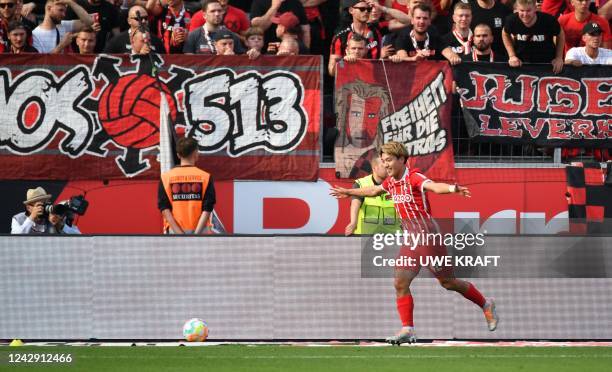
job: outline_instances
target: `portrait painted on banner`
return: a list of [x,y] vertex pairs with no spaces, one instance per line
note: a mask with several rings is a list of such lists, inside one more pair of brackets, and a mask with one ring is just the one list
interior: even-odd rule
[[387,89],[382,86],[364,82],[359,79],[354,82],[344,85],[340,91],[336,92],[337,127],[339,134],[336,140],[335,151],[336,170],[339,177],[344,178],[359,178],[371,173],[370,159],[376,154],[378,148],[382,143],[382,136],[379,121],[390,113],[390,96]]

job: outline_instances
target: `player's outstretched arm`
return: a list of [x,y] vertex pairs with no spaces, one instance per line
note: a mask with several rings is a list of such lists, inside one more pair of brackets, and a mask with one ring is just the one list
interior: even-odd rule
[[452,185],[445,183],[430,182],[426,182],[423,186],[425,190],[433,192],[437,194],[441,194],[456,193],[466,197],[471,197],[471,194],[468,188],[457,184]]
[[380,185],[361,188],[354,188],[350,189],[339,187],[334,185],[334,186],[330,188],[330,195],[331,195],[338,199],[343,198],[350,196],[358,196],[365,197],[376,196],[380,195],[384,193],[384,189]]

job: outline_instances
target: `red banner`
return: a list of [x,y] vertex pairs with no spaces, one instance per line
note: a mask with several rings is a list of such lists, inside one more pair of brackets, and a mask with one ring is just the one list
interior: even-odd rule
[[321,117],[321,58],[317,56],[287,57],[262,57],[252,62],[243,56],[212,57],[175,55],[155,56],[155,69],[148,57],[55,55],[0,55],[0,162],[0,179],[15,179],[75,180],[84,179],[122,179],[126,178],[155,179],[159,177],[159,134],[161,93],[165,94],[171,113],[170,117],[178,134],[192,136],[198,141],[201,156],[198,165],[219,179],[317,180],[320,155],[319,132]]
[[[439,222],[456,221],[460,230],[467,226],[491,234],[557,234],[569,231],[566,175],[564,168],[460,168],[456,170],[458,183],[469,186],[472,193],[471,199],[456,195],[428,195],[428,201],[433,215]],[[318,182],[264,181],[259,182],[237,181],[222,181],[215,183],[218,201],[215,210],[228,233],[254,234],[343,234],[350,219],[350,198],[336,199],[328,194],[331,184],[351,188],[352,180],[337,180],[334,168],[322,168]],[[23,210],[26,189],[41,186],[58,201],[67,199],[74,195],[83,194],[90,203],[86,215],[77,217],[77,224],[83,233],[94,234],[157,234],[162,232],[162,219],[156,203],[158,185],[156,181],[115,180],[103,185],[102,181],[44,182],[0,182],[0,202],[5,207],[3,221],[9,221],[12,215]],[[9,233],[10,224],[0,225],[1,232]]]
[[451,131],[452,73],[447,62],[422,61],[418,63],[395,64],[382,61],[360,61],[355,63],[339,63],[336,78],[336,103],[338,136],[335,149],[336,173],[343,178],[357,178],[369,174],[371,168],[369,161],[376,153],[378,146],[390,141],[397,141],[405,144],[410,155],[410,166],[419,168],[432,179],[451,181],[455,179]]

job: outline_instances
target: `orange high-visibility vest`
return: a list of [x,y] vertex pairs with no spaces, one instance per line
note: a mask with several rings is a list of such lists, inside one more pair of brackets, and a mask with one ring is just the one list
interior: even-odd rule
[[[209,182],[210,174],[194,166],[178,166],[160,176],[167,196],[172,206],[172,213],[179,226],[185,231],[195,231],[200,217],[202,213],[202,206],[205,192]],[[164,221],[164,231],[168,231],[170,227],[167,221]]]

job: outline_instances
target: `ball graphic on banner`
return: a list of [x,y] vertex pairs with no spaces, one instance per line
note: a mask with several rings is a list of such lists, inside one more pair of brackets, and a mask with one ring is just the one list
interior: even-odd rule
[[[159,87],[152,76],[131,74],[120,77],[116,84],[110,83],[100,96],[98,111],[98,115],[101,125],[114,142],[121,146],[128,148],[143,149],[157,145],[159,140],[160,104],[161,99]],[[166,85],[160,82],[161,88],[167,99],[173,122],[176,118],[176,106],[172,94]]]

